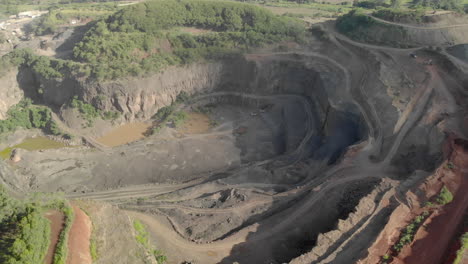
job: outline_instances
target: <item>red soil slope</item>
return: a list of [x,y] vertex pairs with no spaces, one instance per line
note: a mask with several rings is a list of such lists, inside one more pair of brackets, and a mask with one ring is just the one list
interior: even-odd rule
[[68,247],[68,251],[67,264],[91,264],[92,260],[90,250],[91,222],[89,218],[81,209],[76,206],[73,206],[75,217],[69,234]]
[[[429,208],[422,208],[425,202],[437,195],[444,185],[454,194],[454,198],[452,202],[438,209],[430,210],[431,214],[416,234],[413,243],[404,247],[398,255],[394,257],[392,263],[397,264],[432,264],[441,263],[444,259],[447,250],[457,233],[457,229],[463,218],[468,206],[468,141],[460,139],[456,139],[451,135],[447,140],[446,146],[444,150],[447,161],[442,165],[416,189],[406,193],[406,199],[411,202],[410,208],[404,204],[399,204],[390,216],[387,224],[374,243],[368,250],[368,256],[357,263],[380,263],[381,257],[391,253],[391,247],[396,243],[399,238],[401,230],[417,216]],[[448,161],[453,164],[455,168],[447,168]]]
[[46,212],[44,216],[51,222],[51,226],[50,243],[45,259],[44,263],[47,264],[52,264],[53,262],[53,258],[60,233],[62,230],[64,226],[64,214],[59,211],[55,210],[51,210]]

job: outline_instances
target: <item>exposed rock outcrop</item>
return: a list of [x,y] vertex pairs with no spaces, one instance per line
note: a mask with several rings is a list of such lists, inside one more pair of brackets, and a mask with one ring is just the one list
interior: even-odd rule
[[5,73],[0,79],[0,120],[7,117],[6,113],[10,107],[16,104],[23,98],[24,94],[20,88],[17,81],[16,82],[16,77],[18,72],[16,70],[12,70]]

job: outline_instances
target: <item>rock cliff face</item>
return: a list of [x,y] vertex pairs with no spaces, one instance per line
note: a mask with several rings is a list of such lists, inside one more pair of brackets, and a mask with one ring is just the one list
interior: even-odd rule
[[18,103],[23,97],[23,91],[19,87],[18,82],[17,84],[16,78],[18,71],[10,71],[3,75],[0,79],[0,119],[6,119],[6,114],[9,108],[14,105]]
[[[215,90],[232,91],[259,94],[284,94],[282,93],[305,95],[316,104],[317,110],[322,118],[330,104],[341,111],[350,111],[354,114],[358,114],[358,110],[350,102],[351,98],[345,89],[341,89],[344,85],[343,73],[325,61],[315,60],[309,60],[307,56],[301,56],[294,54],[285,54],[281,55],[259,55],[248,58],[240,57],[225,61],[194,64],[187,66],[169,68],[162,72],[143,78],[132,78],[101,82],[84,80],[72,77],[68,77],[61,79],[47,79],[27,68],[21,69],[17,77],[19,85],[26,96],[36,99],[56,109],[63,107],[75,96],[87,102],[104,111],[120,111],[128,122],[137,119],[148,119],[158,111],[161,107],[169,105],[174,101],[179,93],[183,91],[189,94],[209,92]],[[10,80],[9,85],[16,85],[16,80]]]
[[194,64],[189,66],[176,68],[170,68],[161,73],[153,75],[147,78],[122,80],[99,83],[84,84],[78,93],[81,98],[102,110],[116,110],[122,112],[127,120],[137,119],[145,119],[149,118],[157,112],[161,107],[169,105],[176,99],[177,95],[184,91],[190,94],[201,92],[210,91],[222,84],[223,63],[207,63],[205,64]]
[[21,69],[18,75],[19,86],[24,90],[26,96],[37,99],[56,109],[64,106],[75,96],[105,111],[114,110],[121,111],[128,122],[136,118],[141,119],[150,118],[158,109],[171,103],[182,90],[190,94],[197,92],[211,90],[219,85],[223,68],[223,63],[207,63],[205,64],[195,64],[184,67],[175,67],[167,69],[163,72],[145,78],[125,79],[104,82],[88,81],[72,77],[68,77],[61,79],[47,79],[27,68]]

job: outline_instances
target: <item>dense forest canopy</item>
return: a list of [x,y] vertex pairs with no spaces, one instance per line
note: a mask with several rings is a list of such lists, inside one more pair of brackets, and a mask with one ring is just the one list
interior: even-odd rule
[[[305,27],[295,19],[276,16],[269,11],[259,7],[247,4],[221,1],[153,0],[124,8],[108,18],[96,22],[86,34],[82,42],[78,43],[74,50],[75,59],[91,66],[91,74],[99,79],[106,79],[117,78],[131,74],[136,76],[145,73],[156,71],[170,65],[193,62],[202,58],[211,59],[221,58],[241,49],[258,46],[283,40],[300,40]],[[207,33],[198,35],[190,34],[178,31],[175,27],[195,27],[211,30]]]

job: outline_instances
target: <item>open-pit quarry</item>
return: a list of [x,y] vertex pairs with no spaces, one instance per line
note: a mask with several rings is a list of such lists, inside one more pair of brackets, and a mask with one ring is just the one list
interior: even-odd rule
[[[468,204],[468,124],[467,113],[468,65],[463,45],[437,50],[419,46],[407,49],[359,43],[335,31],[333,23],[328,22],[311,33],[306,44],[289,43],[251,51],[234,59],[172,67],[151,76],[102,82],[89,82],[67,77],[53,81],[44,80],[25,66],[0,78],[0,117],[25,95],[53,109],[52,117],[60,129],[73,136],[63,147],[25,149],[17,146],[26,139],[43,136],[38,132],[21,130],[10,135],[0,143],[1,149],[12,148],[11,157],[0,160],[0,178],[14,193],[33,192],[64,192],[66,197],[82,207],[90,216],[103,253],[99,263],[139,263],[131,253],[136,246],[125,247],[130,219],[137,219],[147,227],[151,242],[167,256],[167,263],[344,263],[442,263],[465,217]],[[112,122],[100,120],[88,127],[68,102],[75,96],[103,111],[118,111],[122,115]],[[180,127],[170,123],[156,124],[153,118],[161,108],[172,104],[180,94],[188,95],[187,99],[175,105],[176,110],[187,113],[186,121]],[[405,227],[420,215],[424,215],[424,225],[414,235],[414,240],[398,251],[394,249]],[[444,185],[453,195],[453,201],[447,205],[431,206]],[[158,133],[149,133],[157,125]]]

